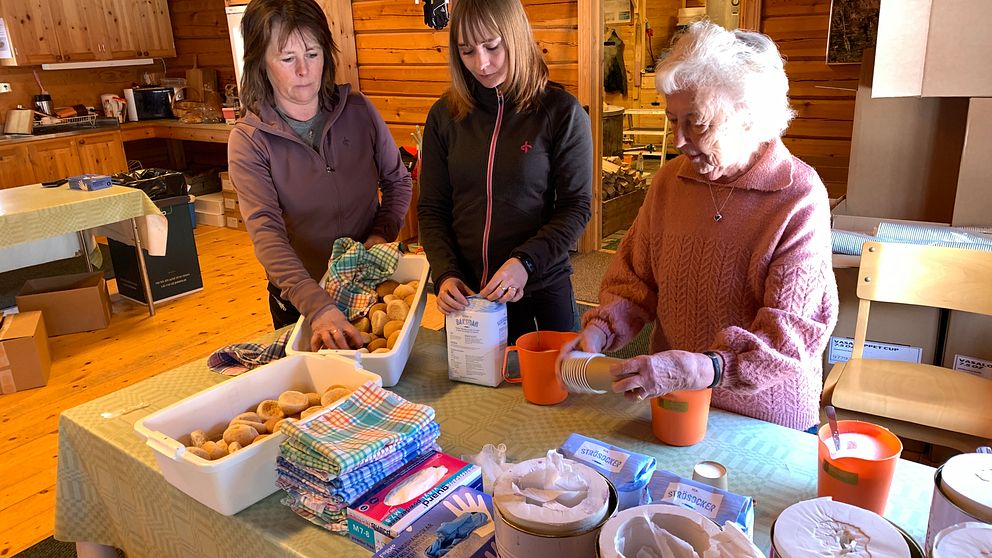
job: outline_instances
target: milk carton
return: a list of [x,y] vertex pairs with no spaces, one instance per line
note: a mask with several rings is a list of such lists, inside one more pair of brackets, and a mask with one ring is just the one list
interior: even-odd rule
[[469,304],[465,310],[446,316],[445,323],[447,338],[447,346],[449,379],[493,387],[502,383],[502,362],[507,343],[507,317],[505,304],[492,302],[482,297],[473,296],[468,298]]

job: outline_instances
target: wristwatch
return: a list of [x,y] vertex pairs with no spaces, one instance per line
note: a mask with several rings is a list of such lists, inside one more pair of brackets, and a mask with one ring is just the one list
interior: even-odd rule
[[533,261],[526,253],[519,251],[511,253],[511,257],[517,258],[522,264],[527,272],[529,276],[534,274],[536,268]]
[[706,388],[713,388],[719,385],[722,379],[722,359],[716,352],[709,351],[702,353],[711,359],[714,370],[714,378],[712,383]]

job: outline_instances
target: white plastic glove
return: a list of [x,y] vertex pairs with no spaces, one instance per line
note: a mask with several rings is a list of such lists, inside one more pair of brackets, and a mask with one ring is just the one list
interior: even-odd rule
[[486,524],[476,528],[473,533],[477,534],[484,539],[488,538],[494,531],[495,527],[492,516],[489,511],[484,499],[481,495],[465,494],[466,498],[462,499],[458,493],[442,501],[443,505],[456,517],[472,512],[476,512],[485,514],[489,520]]
[[617,393],[623,393],[628,400],[636,401],[656,397],[675,391],[706,389],[713,381],[715,374],[712,360],[707,355],[676,350],[670,350],[650,355],[641,355],[616,364],[611,367],[610,372],[614,378],[613,391]]

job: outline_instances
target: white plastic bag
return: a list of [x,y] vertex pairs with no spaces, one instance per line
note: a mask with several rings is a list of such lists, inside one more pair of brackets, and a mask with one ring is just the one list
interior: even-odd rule
[[506,462],[506,453],[507,449],[505,445],[501,443],[497,446],[490,444],[485,444],[479,454],[471,455],[463,455],[462,460],[475,464],[482,470],[483,484],[485,493],[492,495],[496,478],[510,467]]

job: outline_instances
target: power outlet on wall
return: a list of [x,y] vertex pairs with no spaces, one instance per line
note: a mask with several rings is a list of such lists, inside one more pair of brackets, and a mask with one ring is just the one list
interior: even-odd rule
[[0,93],[7,93],[11,92],[12,88],[10,83],[1,82],[3,83],[0,83]]

